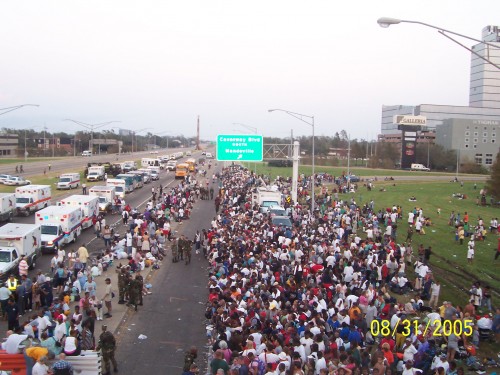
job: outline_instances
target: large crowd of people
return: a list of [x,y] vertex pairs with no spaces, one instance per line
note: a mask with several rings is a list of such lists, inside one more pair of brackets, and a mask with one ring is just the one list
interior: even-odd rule
[[[429,263],[432,249],[421,246],[413,248],[412,234],[419,233],[431,222],[418,207],[405,215],[400,206],[375,208],[374,203],[363,204],[354,200],[351,196],[325,193],[317,197],[317,211],[312,215],[307,206],[284,204],[293,224],[292,228],[273,225],[270,217],[252,199],[252,191],[258,181],[251,171],[232,165],[220,174],[217,213],[209,228],[203,231],[202,247],[210,266],[208,286],[209,296],[205,315],[208,321],[207,332],[214,354],[209,364],[211,374],[265,375],[388,374],[461,374],[469,368],[480,369],[489,364],[478,360],[478,352],[485,341],[499,341],[500,309],[494,310],[481,284],[474,284],[463,307],[441,300],[439,280],[435,278]],[[404,242],[395,241],[400,220],[408,220],[410,227]],[[302,181],[300,194],[309,202],[308,181]],[[197,373],[196,365],[187,360],[184,368],[185,374]],[[287,188],[287,180],[280,179],[272,183],[284,192]]]

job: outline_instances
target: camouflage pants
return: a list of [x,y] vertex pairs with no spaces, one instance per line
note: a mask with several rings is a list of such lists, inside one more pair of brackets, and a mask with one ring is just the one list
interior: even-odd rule
[[113,365],[113,369],[117,369],[117,363],[115,359],[115,351],[113,350],[103,350],[102,352],[103,370],[103,374],[109,373],[111,372],[110,365],[110,360]]

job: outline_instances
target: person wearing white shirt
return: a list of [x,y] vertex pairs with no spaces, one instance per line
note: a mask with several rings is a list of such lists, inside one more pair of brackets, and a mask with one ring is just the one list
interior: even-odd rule
[[406,339],[402,349],[403,351],[403,360],[404,362],[409,361],[413,361],[414,359],[414,355],[418,352],[417,350],[412,343],[412,339],[408,337]]
[[335,256],[331,253],[330,253],[326,259],[327,264],[327,268],[334,268],[334,267],[336,260]]
[[351,294],[346,298],[347,308],[350,309],[353,305],[355,303],[359,300],[359,297],[353,294]]
[[323,358],[323,353],[322,351],[318,351],[318,358],[316,362],[315,371],[315,375],[320,375],[321,368],[322,369],[326,369],[327,367],[326,361],[324,357]]
[[301,344],[304,348],[306,356],[309,356],[311,353],[311,346],[314,342],[314,341],[311,336],[312,336],[310,332],[306,332],[304,337],[301,338],[300,341]]
[[417,375],[423,372],[422,371],[422,370],[413,367],[413,361],[410,360],[405,363],[402,375]]
[[354,271],[353,267],[352,267],[349,262],[348,264],[344,269],[344,280],[347,284],[348,283],[352,280]]
[[440,357],[436,356],[434,358],[431,365],[431,370],[434,370],[442,366],[445,371],[445,374],[448,373],[449,367],[449,363],[448,363],[446,354],[441,354]]
[[265,349],[258,357],[261,361],[267,364],[270,363],[275,363],[279,362],[279,356],[272,352],[267,349]]

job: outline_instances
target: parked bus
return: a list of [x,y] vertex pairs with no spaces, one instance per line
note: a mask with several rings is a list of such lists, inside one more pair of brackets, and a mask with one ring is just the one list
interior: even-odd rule
[[180,163],[178,164],[177,164],[175,172],[175,179],[183,179],[186,177],[188,173],[189,165],[185,163]]
[[194,158],[188,158],[185,163],[188,164],[188,168],[189,172],[193,172],[195,171],[196,161]]

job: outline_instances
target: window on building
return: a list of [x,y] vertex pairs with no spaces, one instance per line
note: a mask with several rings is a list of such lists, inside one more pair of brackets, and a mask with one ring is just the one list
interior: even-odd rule
[[469,136],[470,134],[469,130],[468,132],[467,130],[465,133],[465,136]]
[[464,144],[465,148],[469,148],[469,145],[468,144]]
[[488,137],[488,133],[487,132],[483,132],[483,137]]
[[476,125],[474,129],[477,130],[478,128]]
[[475,163],[478,164],[482,164],[483,155],[481,154],[475,154]]
[[477,137],[478,136],[478,132],[474,132],[474,136]]
[[492,165],[493,163],[493,155],[491,154],[486,154],[485,157],[485,164],[488,165]]
[[473,143],[478,143],[478,138],[474,138]]
[[466,129],[469,129],[469,126],[466,126]]
[[487,127],[484,127],[483,130],[487,130]]
[[473,147],[475,150],[477,148],[477,144],[474,144]]
[[483,138],[483,143],[487,143],[488,139],[487,138]]

